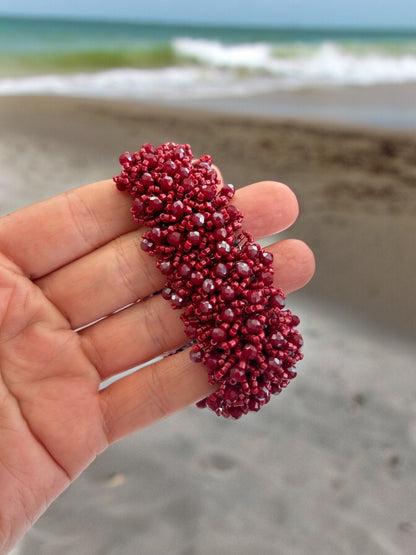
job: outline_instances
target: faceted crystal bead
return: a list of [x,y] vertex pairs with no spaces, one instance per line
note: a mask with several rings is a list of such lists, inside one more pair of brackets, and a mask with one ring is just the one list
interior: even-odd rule
[[262,291],[258,289],[253,289],[255,290],[250,290],[247,295],[247,299],[250,304],[259,304],[261,303],[263,299],[263,295]]
[[171,160],[169,160],[165,162],[163,166],[163,170],[170,176],[174,175],[176,171],[176,164]]
[[235,319],[235,312],[232,308],[228,307],[226,308],[224,308],[221,313],[221,316],[224,322],[228,323],[232,323]]
[[198,271],[194,271],[193,273],[192,271],[190,278],[190,282],[194,285],[198,286],[202,284],[204,280],[204,277],[202,273]]
[[227,337],[227,333],[222,328],[218,327],[214,327],[212,330],[211,335],[212,340],[216,342],[221,342],[225,341]]
[[228,234],[227,235],[227,231],[224,227],[221,227],[214,229],[213,234],[214,239],[219,242],[226,239]]
[[223,214],[219,212],[215,212],[211,215],[211,219],[215,227],[223,227],[225,222]]
[[190,358],[192,362],[197,363],[201,362],[202,360],[202,352],[198,350],[196,351],[192,349],[190,352]]
[[119,163],[124,166],[125,165],[130,165],[133,160],[133,155],[129,152],[125,152],[119,156]]
[[246,380],[246,375],[245,371],[241,368],[237,366],[230,368],[230,379],[235,383],[240,383]]
[[225,256],[230,253],[231,249],[230,245],[225,241],[222,241],[216,244],[216,250],[221,256]]
[[171,296],[171,301],[174,306],[179,308],[183,306],[185,301],[181,296],[176,293],[173,293]]
[[177,231],[172,231],[174,232],[170,232],[167,236],[167,240],[168,244],[175,247],[179,245],[181,241],[182,237],[181,233]]
[[251,275],[252,271],[250,267],[246,262],[240,261],[236,263],[236,270],[238,275],[243,278],[249,277]]
[[218,263],[214,268],[214,273],[216,277],[220,278],[224,277],[228,274],[228,270],[226,265],[223,263]]
[[215,285],[212,279],[206,278],[202,284],[202,289],[205,293],[210,294],[212,294],[215,290]]
[[190,231],[187,236],[187,238],[191,244],[193,246],[197,246],[201,241],[201,233],[198,231]]
[[221,296],[223,299],[228,301],[233,300],[236,294],[235,290],[229,285],[224,285],[221,289]]
[[266,252],[263,252],[261,258],[262,262],[266,265],[270,265],[273,263],[274,257],[272,253],[268,252],[264,251]]
[[154,246],[154,243],[145,238],[143,238],[140,245],[142,250],[145,252],[151,252]]
[[269,341],[272,346],[277,349],[285,346],[286,342],[284,336],[278,331],[273,332],[269,337]]
[[161,273],[165,275],[169,275],[172,272],[173,266],[170,260],[161,260],[158,262],[158,266]]
[[243,348],[242,351],[242,357],[248,360],[251,360],[257,357],[258,353],[257,349],[254,345],[250,343],[246,343]]
[[274,281],[273,275],[271,272],[267,271],[263,270],[265,271],[260,272],[260,281],[261,281],[265,284],[263,285],[269,286],[273,284],[273,279]]
[[180,200],[176,200],[172,205],[172,213],[175,217],[179,217],[183,215],[185,211],[185,207],[184,203]]
[[279,358],[275,357],[272,357],[267,360],[268,369],[269,368],[272,372],[276,373],[280,371],[282,367],[282,364]]
[[190,275],[191,273],[192,267],[185,263],[183,263],[178,266],[178,274],[182,277],[186,277]]
[[205,221],[205,217],[203,214],[199,213],[193,213],[191,217],[191,221],[195,227],[201,227],[204,225]]
[[274,307],[275,308],[280,308],[280,309],[284,308],[285,304],[285,298],[281,295],[275,294],[277,295],[274,295],[270,296],[269,302],[270,306]]
[[200,312],[205,315],[210,313],[213,309],[213,305],[207,300],[203,300],[199,302],[198,307]]
[[235,188],[234,185],[224,183],[220,192],[225,195],[230,199],[234,196],[235,192]]
[[259,255],[260,250],[257,244],[249,244],[245,247],[244,251],[247,255],[249,259],[255,260]]
[[165,176],[165,177],[160,178],[158,182],[160,187],[161,188],[163,192],[167,193],[168,192],[172,189],[173,183],[173,178],[169,176]]
[[147,172],[143,174],[140,180],[141,184],[145,187],[147,188],[153,185],[154,184],[154,180],[151,175],[151,174]]
[[156,212],[162,210],[164,205],[163,201],[156,196],[150,196],[148,200],[148,205],[150,209],[152,212]]
[[150,230],[150,237],[152,241],[156,243],[160,243],[162,241],[163,237],[162,230],[160,227],[156,226]]
[[263,327],[260,321],[256,318],[249,318],[246,322],[246,326],[249,333],[254,334],[258,334],[263,328]]

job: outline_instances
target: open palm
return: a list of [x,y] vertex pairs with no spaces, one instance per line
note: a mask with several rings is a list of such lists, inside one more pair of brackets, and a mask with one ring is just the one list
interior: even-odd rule
[[[76,189],[2,218],[0,224],[0,553],[6,553],[57,496],[111,443],[206,396],[210,391],[205,368],[190,362],[187,350],[154,363],[100,390],[100,384],[108,378],[180,346],[187,341],[177,311],[171,310],[168,303],[155,293],[161,289],[163,280],[154,263],[139,247],[140,236],[129,214],[129,198],[116,190],[111,180]],[[285,186],[269,181],[240,189],[233,200],[245,215],[244,226],[258,238],[286,228],[297,218],[297,203],[293,193]],[[303,286],[313,274],[313,256],[305,243],[286,239],[269,248],[275,255],[276,282],[288,292]]]

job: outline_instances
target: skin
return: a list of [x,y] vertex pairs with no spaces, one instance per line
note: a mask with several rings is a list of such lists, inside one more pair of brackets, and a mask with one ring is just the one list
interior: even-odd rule
[[[0,554],[7,553],[60,493],[110,444],[199,400],[211,392],[204,367],[190,362],[187,350],[166,358],[122,379],[99,392],[99,384],[107,378],[188,342],[178,315],[160,296],[147,297],[161,288],[163,280],[152,259],[139,248],[140,234],[131,218],[129,196],[118,192],[111,180],[84,186],[0,218]],[[238,190],[232,202],[245,213],[244,225],[257,239],[288,228],[299,214],[296,198],[287,186],[273,182],[262,182]],[[275,256],[275,283],[289,293],[305,285],[314,273],[314,257],[307,245],[297,240],[283,240],[268,248]],[[113,312],[131,303],[136,303],[117,313]],[[80,330],[83,326],[100,319],[97,323]]]

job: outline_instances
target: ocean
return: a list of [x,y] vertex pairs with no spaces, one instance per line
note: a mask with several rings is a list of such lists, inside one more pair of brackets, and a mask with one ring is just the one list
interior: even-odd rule
[[114,98],[165,100],[186,99],[211,99],[229,97],[248,97],[261,94],[273,94],[279,91],[337,89],[350,86],[363,88],[376,85],[416,83],[416,30],[407,30],[220,27],[37,19],[18,19],[2,17],[0,21],[0,95],[48,94]]

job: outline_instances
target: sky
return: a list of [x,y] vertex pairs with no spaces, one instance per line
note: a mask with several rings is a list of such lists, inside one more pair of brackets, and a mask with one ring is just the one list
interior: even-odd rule
[[100,19],[166,22],[177,22],[194,24],[203,23],[246,25],[266,25],[270,26],[289,25],[313,26],[398,27],[416,28],[416,0],[206,0],[122,0],[118,2],[111,0],[36,0],[0,0],[0,15],[26,15],[70,17]]

